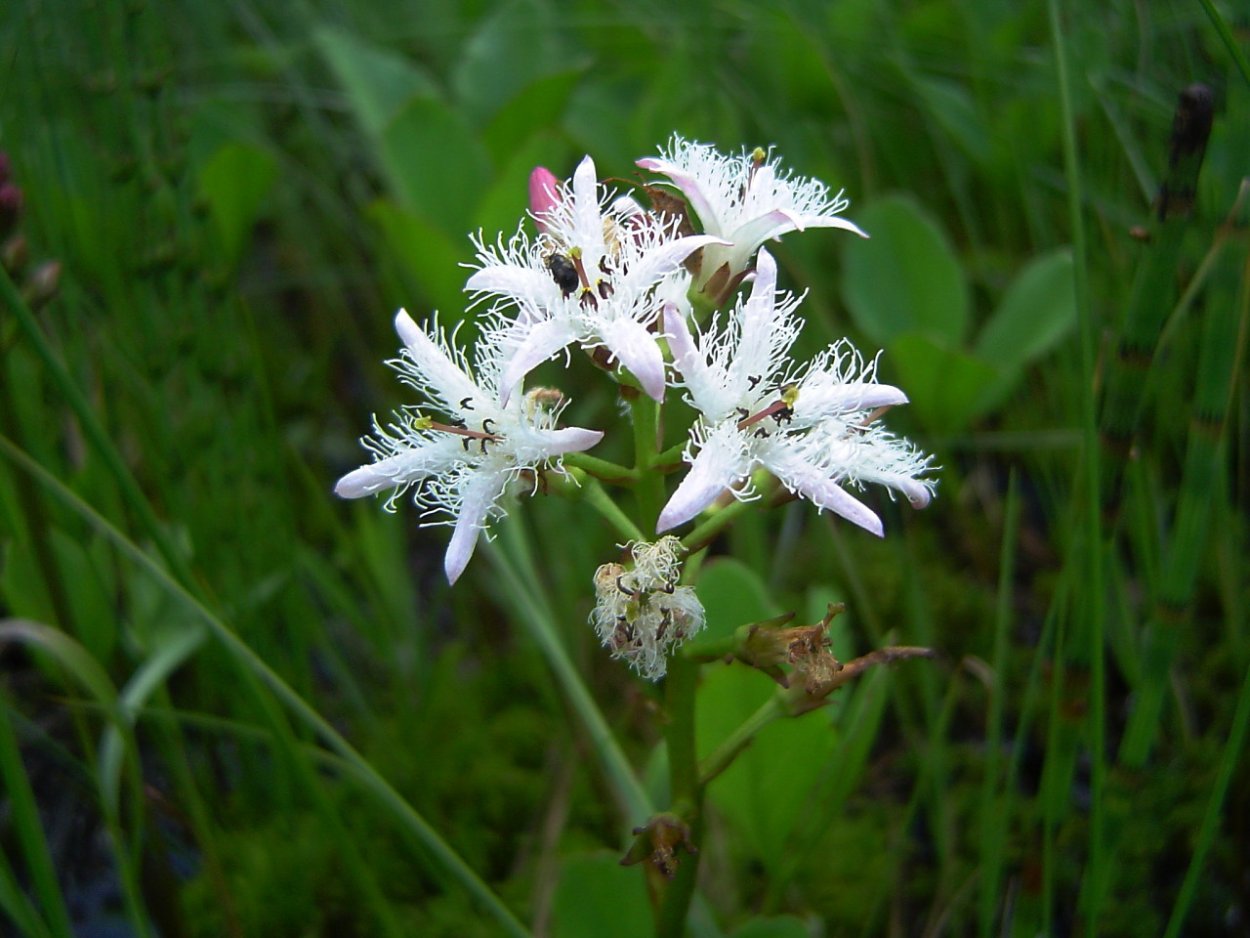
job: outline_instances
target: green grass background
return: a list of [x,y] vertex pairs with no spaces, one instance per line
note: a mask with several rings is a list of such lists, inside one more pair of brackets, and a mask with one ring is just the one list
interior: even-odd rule
[[[622,186],[673,131],[729,149],[773,144],[787,167],[844,188],[870,243],[827,232],[789,235],[776,249],[787,286],[808,291],[803,351],[850,334],[914,400],[889,418],[941,463],[939,498],[921,514],[878,500],[889,534],[882,543],[796,504],[743,521],[699,583],[714,628],[793,609],[813,622],[834,598],[849,605],[833,636],[842,657],[890,642],[932,645],[943,657],[873,674],[815,714],[773,726],[711,790],[694,935],[1243,934],[1250,925],[1248,546],[1247,237],[1237,191],[1250,167],[1249,20],[1235,3],[751,2],[187,2],[9,0],[0,12],[0,143],[25,198],[0,319],[0,637],[1,915],[18,935],[312,935],[647,934],[642,873],[616,865],[642,802],[664,805],[656,695],[598,649],[586,619],[593,568],[611,557],[613,536],[579,506],[548,497],[525,502],[452,591],[440,576],[445,533],[331,495],[333,480],[362,461],[367,418],[407,401],[382,360],[394,354],[393,310],[461,316],[469,231],[514,230],[534,164],[567,175],[585,152]],[[1178,93],[1194,80],[1212,87],[1216,119],[1190,220],[1152,221]],[[702,741],[724,737],[770,690],[762,674],[705,666],[698,710]],[[1099,443],[1099,388],[1124,368],[1138,425],[1130,461]],[[570,423],[602,427],[617,418],[613,398],[579,366],[570,377]],[[606,756],[587,727],[599,717],[618,734],[619,750]],[[550,669],[561,654],[590,694],[578,698]],[[1162,288],[1134,298],[1133,279],[1154,263]],[[618,769],[628,761],[644,783],[623,796]],[[1144,320],[1135,355],[1117,356],[1123,337]]]

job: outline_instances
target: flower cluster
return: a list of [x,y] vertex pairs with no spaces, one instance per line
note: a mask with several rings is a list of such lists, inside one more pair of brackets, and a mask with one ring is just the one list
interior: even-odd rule
[[[880,536],[883,524],[874,512],[848,491],[872,482],[901,493],[917,508],[927,503],[934,489],[929,458],[879,425],[883,412],[908,400],[900,389],[876,381],[876,365],[842,340],[803,364],[789,354],[802,326],[797,310],[802,299],[777,288],[777,264],[763,244],[788,232],[823,227],[867,235],[841,215],[849,203],[817,181],[789,174],[762,148],[726,156],[712,147],[674,137],[659,155],[636,164],[660,176],[643,201],[606,190],[587,156],[566,183],[540,167],[530,180],[530,216],[511,237],[473,238],[476,255],[465,288],[478,312],[480,339],[470,355],[440,327],[436,315],[422,328],[401,310],[395,323],[404,347],[392,365],[421,398],[363,440],[374,461],[340,479],[335,492],[349,498],[388,491],[387,509],[409,491],[429,522],[454,527],[444,566],[451,582],[463,573],[481,532],[504,513],[507,493],[538,491],[547,472],[569,477],[564,463],[587,451],[605,435],[600,430],[557,426],[566,401],[558,390],[524,388],[536,366],[580,348],[618,381],[661,403],[673,387],[696,414],[683,457],[688,468],[657,517],[639,519],[642,528],[662,533],[692,520],[727,491],[740,500],[753,497],[752,475],[765,470],[793,493]],[[665,653],[703,625],[702,609],[691,588],[677,585],[674,572],[683,548],[674,536],[649,544],[631,543],[632,568],[606,564],[595,577],[599,600],[591,619],[605,645],[649,678],[663,674]],[[634,473],[664,471],[643,458]]]

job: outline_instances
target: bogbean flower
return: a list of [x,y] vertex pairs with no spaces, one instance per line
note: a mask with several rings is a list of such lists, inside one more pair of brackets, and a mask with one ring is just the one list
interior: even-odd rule
[[561,454],[589,449],[604,436],[598,431],[574,427],[557,429],[556,422],[565,403],[559,393],[540,388],[500,404],[505,365],[503,350],[489,333],[479,342],[473,370],[466,357],[435,321],[424,330],[401,309],[394,322],[403,344],[400,358],[390,362],[404,382],[417,390],[440,416],[436,419],[412,407],[397,412],[386,427],[374,419],[374,434],[361,440],[375,460],[341,478],[335,488],[337,494],[348,499],[390,491],[386,506],[391,512],[402,495],[415,488],[413,500],[435,524],[450,524],[454,528],[445,559],[445,574],[453,584],[467,566],[479,536],[491,519],[505,514],[499,503],[510,483],[519,482],[523,474],[549,469],[559,471]]
[[884,529],[877,515],[843,488],[873,482],[903,492],[914,506],[923,507],[931,498],[934,482],[923,477],[931,462],[905,440],[893,436],[875,422],[879,409],[906,403],[907,397],[896,387],[876,383],[875,362],[865,362],[847,341],[837,342],[804,368],[790,363],[789,352],[801,328],[795,312],[799,299],[776,291],[777,265],[767,250],[760,249],[750,297],[737,303],[724,327],[717,319],[695,342],[681,313],[670,306],[666,312],[666,330],[677,371],[699,416],[684,456],[691,467],[659,516],[657,530],[663,533],[693,518],[727,489],[742,500],[756,495],[749,478],[758,467],[770,471],[790,491],[880,536]]
[[790,231],[802,231],[808,228],[839,228],[867,238],[864,231],[839,215],[850,204],[840,191],[835,194],[821,181],[792,175],[780,169],[778,160],[761,148],[735,155],[723,155],[711,146],[674,136],[659,156],[637,160],[637,166],[664,176],[686,197],[705,234],[717,236],[722,242],[703,248],[696,287],[718,302],[730,294],[750,267],[752,257],[761,245]]
[[721,243],[711,235],[679,236],[676,219],[664,221],[640,211],[636,203],[615,201],[598,183],[594,162],[587,156],[579,165],[570,184],[553,190],[549,171],[531,177],[531,203],[541,209],[533,214],[542,234],[532,241],[522,230],[509,241],[488,244],[478,235],[475,271],[464,288],[480,298],[499,298],[488,319],[508,352],[499,390],[505,403],[512,388],[535,367],[576,343],[589,350],[602,349],[635,377],[648,396],[660,401],[665,389],[664,359],[656,340],[662,311],[654,287],[678,271],[683,261],[698,248]]
[[596,603],[589,619],[603,644],[615,658],[626,660],[641,676],[656,681],[666,673],[666,656],[676,647],[701,630],[705,624],[705,611],[692,587],[679,585],[681,544],[677,537],[665,536],[653,543],[632,542],[626,546],[632,557],[632,568],[617,563],[603,564],[595,572]]

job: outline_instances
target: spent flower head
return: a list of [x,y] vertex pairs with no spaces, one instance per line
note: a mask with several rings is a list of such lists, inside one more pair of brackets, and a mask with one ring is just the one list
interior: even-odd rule
[[625,546],[632,558],[632,567],[613,562],[600,566],[595,573],[596,604],[589,619],[604,646],[609,648],[613,657],[626,660],[640,675],[649,680],[657,680],[666,673],[666,656],[705,626],[704,609],[692,586],[678,585],[682,547],[677,537],[665,536],[653,543],[633,542]]
[[756,468],[768,469],[790,491],[881,536],[882,522],[869,508],[845,490],[845,484],[858,488],[871,481],[903,492],[916,508],[926,505],[935,484],[922,476],[931,468],[929,458],[876,424],[880,410],[908,401],[900,389],[876,382],[876,361],[866,362],[846,340],[831,346],[805,367],[792,363],[788,354],[802,326],[795,312],[799,299],[776,291],[776,264],[767,250],[760,249],[750,297],[739,302],[723,325],[718,318],[695,342],[683,315],[671,307],[666,312],[666,329],[675,364],[692,405],[700,412],[684,457],[691,467],[659,516],[657,531],[666,531],[691,519],[728,489],[741,499],[755,496],[749,477]]
[[750,267],[750,260],[761,245],[788,232],[820,227],[839,228],[867,237],[857,225],[839,215],[850,205],[841,192],[832,193],[828,186],[816,179],[794,176],[780,168],[780,161],[762,148],[731,155],[722,154],[713,147],[674,135],[659,156],[637,160],[637,166],[665,176],[685,196],[706,234],[718,237],[721,243],[703,247],[695,288],[715,298],[727,297]]
[[403,344],[400,358],[390,361],[403,382],[416,389],[440,417],[436,419],[411,406],[398,411],[385,427],[374,418],[374,434],[361,440],[375,460],[341,478],[334,489],[341,497],[356,498],[389,490],[388,511],[409,489],[430,524],[449,524],[454,528],[445,559],[445,573],[452,583],[461,575],[473,552],[479,535],[491,519],[506,513],[499,503],[510,483],[518,482],[524,474],[559,468],[561,455],[590,448],[604,436],[600,431],[573,427],[557,429],[556,424],[564,403],[560,396],[539,388],[500,404],[500,394],[505,366],[503,350],[489,333],[478,343],[474,369],[435,319],[426,330],[421,328],[401,309],[394,322]]
[[657,342],[661,305],[654,289],[669,276],[679,276],[682,262],[696,249],[720,243],[714,236],[678,236],[676,219],[665,221],[641,211],[633,201],[617,200],[598,183],[594,162],[586,156],[570,183],[553,190],[548,172],[532,176],[531,202],[541,209],[533,214],[542,234],[534,240],[521,230],[505,244],[502,238],[491,244],[478,235],[475,269],[464,288],[482,298],[498,297],[489,317],[491,328],[498,331],[509,354],[500,388],[504,402],[514,386],[535,367],[576,343],[589,350],[601,348],[634,375],[647,395],[660,401],[665,389],[664,360]]

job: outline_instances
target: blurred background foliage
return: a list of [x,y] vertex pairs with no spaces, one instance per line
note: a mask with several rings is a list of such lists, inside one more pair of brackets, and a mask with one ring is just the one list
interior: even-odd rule
[[[393,310],[461,317],[470,231],[514,231],[537,163],[566,176],[585,152],[624,190],[640,179],[632,164],[677,133],[731,150],[773,144],[787,167],[845,188],[867,243],[825,232],[789,236],[776,250],[787,286],[808,292],[802,352],[849,334],[914,401],[890,418],[943,464],[939,499],[922,515],[881,504],[890,534],[880,543],[795,505],[746,519],[721,543],[699,586],[713,631],[788,609],[815,621],[833,599],[849,605],[834,627],[840,657],[893,641],[934,646],[943,659],[875,673],[813,716],[772,726],[711,790],[697,935],[970,934],[1244,934],[1250,920],[1250,804],[1242,746],[1247,718],[1247,386],[1240,372],[1247,304],[1245,227],[1223,226],[1250,163],[1246,13],[1230,3],[1007,4],[932,0],[597,2],[10,0],[0,12],[0,138],[22,206],[7,236],[0,406],[4,736],[0,911],[19,933],[101,935],[494,934],[497,926],[220,641],[158,571],[185,587],[336,728],[537,934],[641,935],[650,927],[641,873],[617,866],[626,828],[577,723],[486,550],[454,592],[441,579],[442,532],[330,496],[333,480],[360,462],[365,419],[406,401],[382,360],[394,353]],[[1090,391],[1111,367],[1135,273],[1156,246],[1129,235],[1151,221],[1178,93],[1195,80],[1212,87],[1216,115],[1192,218],[1178,235],[1139,376],[1134,452],[1100,522],[1086,468],[1119,458],[1090,444]],[[586,623],[591,572],[613,554],[612,537],[574,504],[535,498],[503,524],[541,557],[527,586],[544,596],[593,695],[662,806],[657,698],[599,650]],[[698,712],[702,752],[729,733],[771,690],[769,679],[739,666],[706,667]],[[542,373],[575,393],[569,423],[597,427],[615,420],[616,402],[578,366]],[[17,291],[36,312],[42,347],[14,316]],[[106,524],[136,543],[150,567],[125,552]],[[1207,347],[1230,353],[1223,370],[1204,366]],[[82,500],[72,504],[21,453]]]

